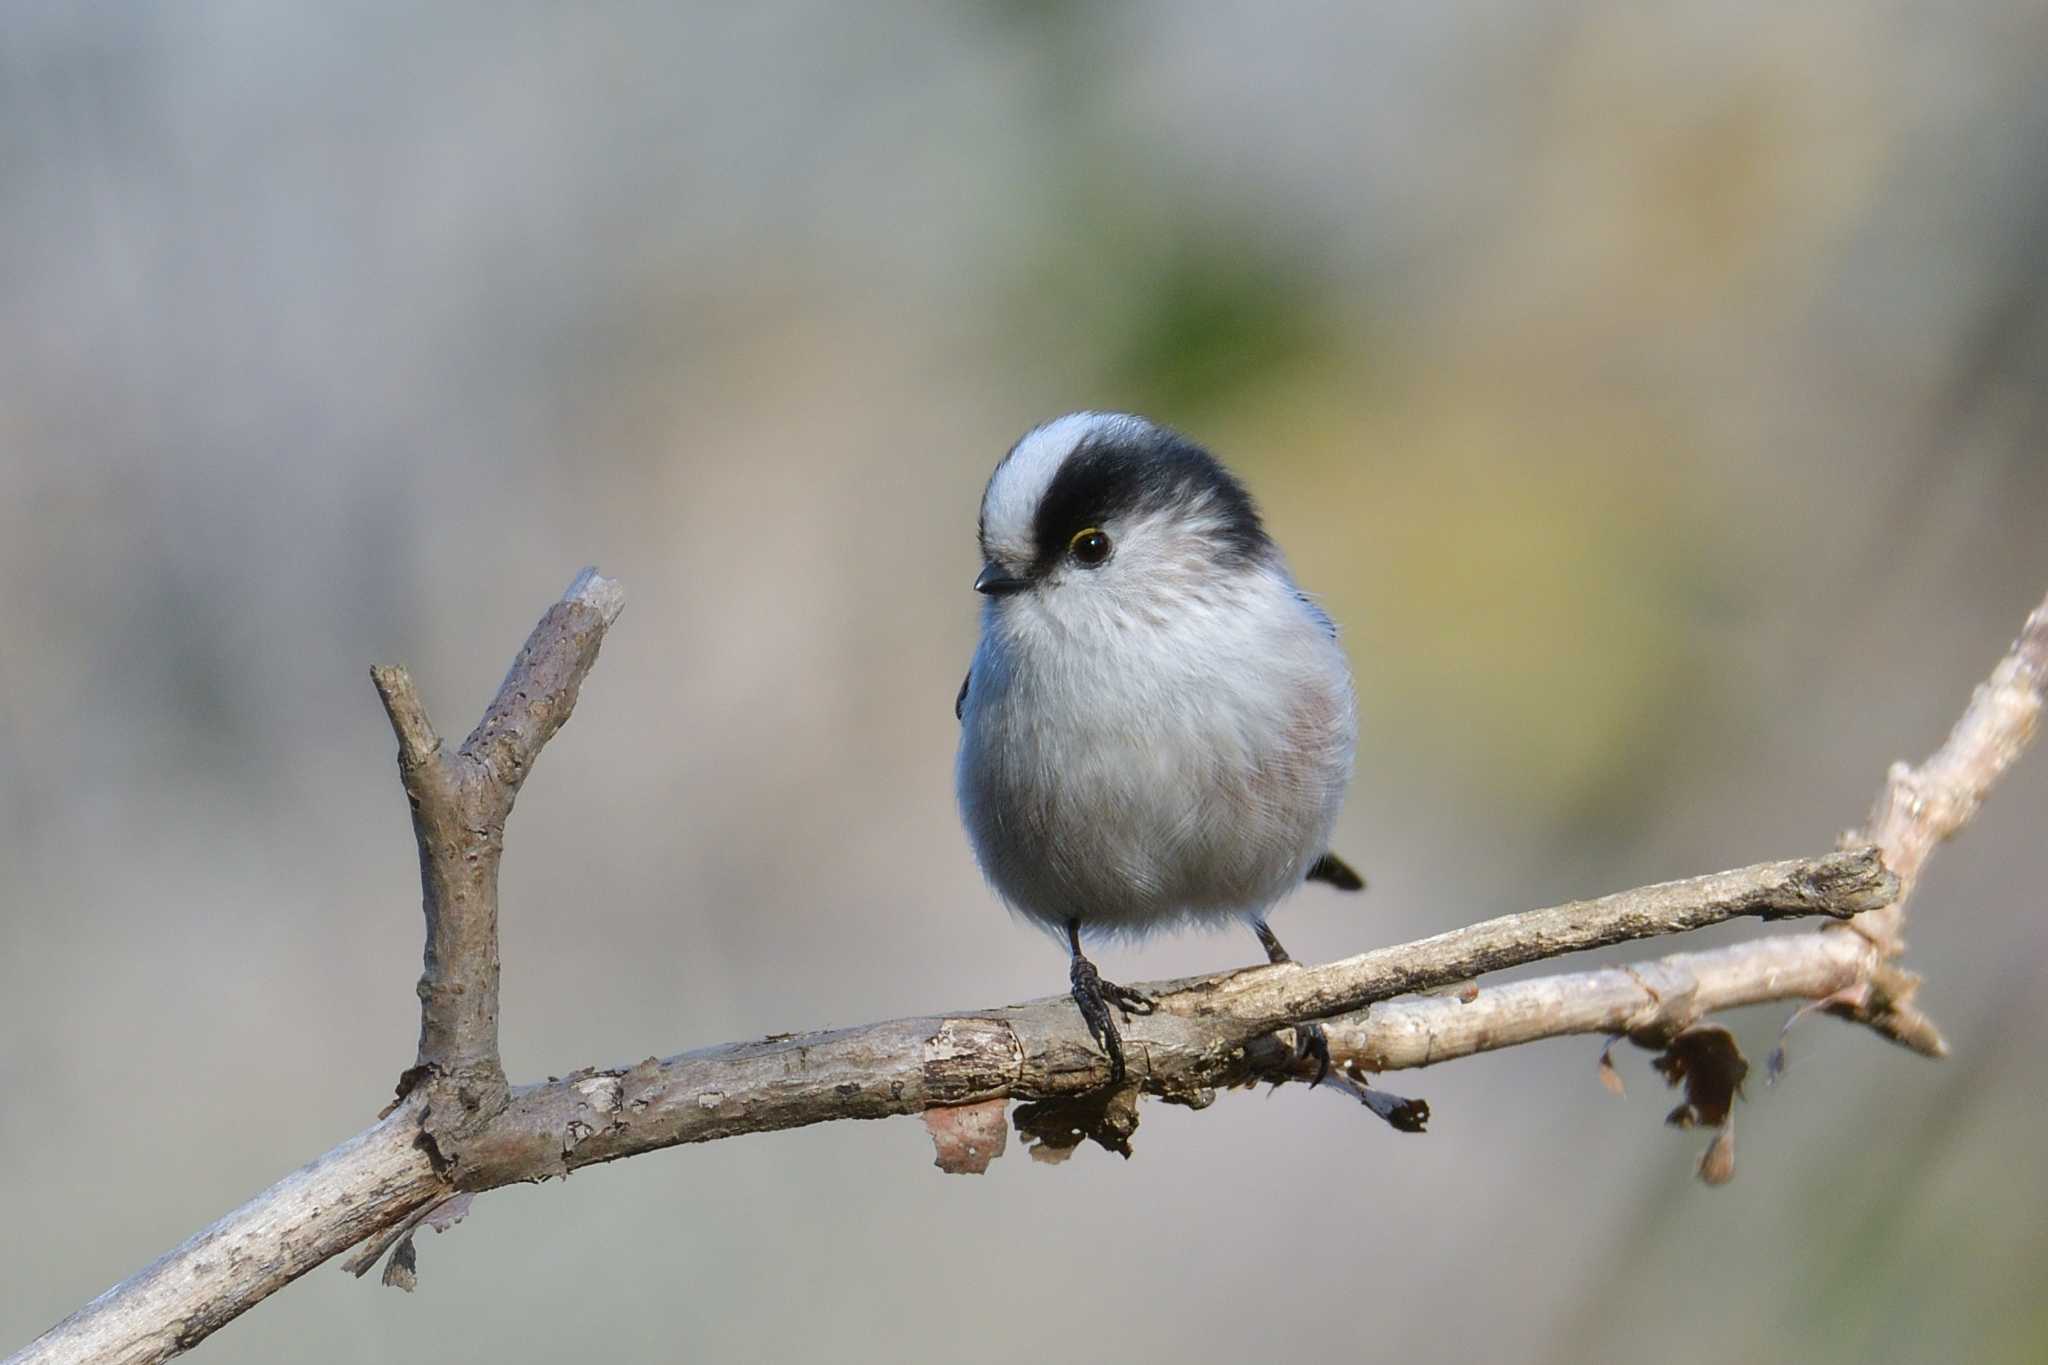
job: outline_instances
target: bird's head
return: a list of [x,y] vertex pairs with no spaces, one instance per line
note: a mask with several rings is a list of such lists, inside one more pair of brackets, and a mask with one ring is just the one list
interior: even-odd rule
[[1076,620],[1112,608],[1154,616],[1178,601],[1199,601],[1268,563],[1274,551],[1247,491],[1216,459],[1187,438],[1134,415],[1081,412],[1064,416],[1031,431],[1012,448],[992,474],[982,501],[978,536],[985,564],[973,585],[1002,609],[1031,601],[1050,620]]

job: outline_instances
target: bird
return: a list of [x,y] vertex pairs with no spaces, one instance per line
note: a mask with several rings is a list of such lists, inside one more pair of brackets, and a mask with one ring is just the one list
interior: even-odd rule
[[[984,877],[1011,911],[1065,941],[1071,995],[1116,1084],[1127,1076],[1122,1036],[1113,1016],[1151,1013],[1155,1000],[1102,978],[1083,941],[1134,937],[1184,925],[1247,922],[1274,965],[1293,960],[1267,923],[1273,905],[1310,879],[1355,892],[1364,881],[1328,844],[1353,771],[1358,720],[1351,670],[1331,618],[1297,583],[1244,484],[1197,442],[1136,414],[1085,411],[1061,416],[1024,434],[993,469],[979,507],[980,637],[954,704],[960,731],[955,778],[961,819]],[[1318,1024],[1296,1029],[1297,1051],[1317,1059],[1316,1084],[1329,1073],[1329,1043]]]

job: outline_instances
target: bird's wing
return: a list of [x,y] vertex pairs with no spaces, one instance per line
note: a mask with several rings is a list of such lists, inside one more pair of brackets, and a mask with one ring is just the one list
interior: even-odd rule
[[1305,880],[1325,882],[1342,891],[1351,892],[1362,890],[1366,884],[1364,879],[1334,852],[1325,852],[1308,870]]
[[964,720],[964,705],[968,692],[972,674],[971,665],[961,684],[955,700],[955,710],[956,720]]
[[1328,636],[1333,639],[1337,638],[1338,632],[1334,621],[1312,596],[1297,587],[1294,592],[1297,599]]

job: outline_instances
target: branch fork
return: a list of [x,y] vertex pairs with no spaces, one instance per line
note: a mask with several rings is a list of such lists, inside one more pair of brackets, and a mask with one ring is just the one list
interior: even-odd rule
[[444,1164],[455,1142],[503,1110],[510,1092],[499,1050],[499,873],[506,820],[541,750],[567,720],[608,629],[625,606],[622,586],[586,567],[536,625],[475,729],[455,752],[444,749],[409,673],[399,666],[373,666],[372,679],[398,741],[400,778],[410,804],[419,852],[426,931],[423,971],[418,984],[422,1026],[416,1062],[400,1076],[395,1104],[423,1086],[429,1092],[422,1132]]

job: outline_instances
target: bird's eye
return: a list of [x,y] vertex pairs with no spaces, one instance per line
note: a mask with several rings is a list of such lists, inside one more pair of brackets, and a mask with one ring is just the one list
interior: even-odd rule
[[1070,540],[1069,551],[1078,562],[1089,567],[1098,567],[1109,558],[1112,546],[1109,537],[1098,528],[1090,527],[1079,532]]

